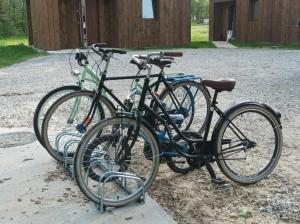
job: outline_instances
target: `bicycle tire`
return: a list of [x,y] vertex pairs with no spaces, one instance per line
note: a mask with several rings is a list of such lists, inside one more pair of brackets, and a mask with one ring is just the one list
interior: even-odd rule
[[[120,127],[120,123],[124,128],[133,125],[135,129],[138,125],[136,119],[124,117],[115,117],[106,119],[92,127],[82,139],[79,145],[74,158],[74,168],[75,178],[79,187],[86,197],[98,204],[101,202],[101,197],[97,194],[98,190],[93,190],[93,183],[98,189],[99,184],[93,182],[91,183],[92,180],[87,180],[87,174],[85,174],[87,163],[85,155],[90,153],[86,153],[86,150],[93,150],[98,147],[98,137],[99,133],[107,133],[105,128],[109,127],[107,130],[111,130],[110,126],[115,127]],[[126,171],[136,172],[137,177],[143,176],[145,191],[147,191],[155,179],[159,168],[159,148],[157,140],[151,129],[148,125],[142,122],[140,126],[138,135],[139,139],[134,142],[130,152],[133,150],[138,150],[132,153],[130,163],[126,163],[130,166]],[[120,207],[137,200],[142,196],[142,188],[139,186],[136,191],[124,198],[115,200],[107,198],[103,198],[103,202],[105,206],[114,207]],[[141,142],[141,138],[151,146],[151,159],[137,146],[135,147],[136,142]],[[139,163],[133,159],[139,153],[143,161]],[[112,197],[115,198],[117,194],[113,193]],[[115,163],[117,164],[119,160],[114,159]],[[145,170],[149,168],[148,174]],[[111,155],[115,155],[118,153],[112,153]],[[111,156],[107,158],[111,161]]]
[[44,146],[44,142],[42,140],[41,130],[42,128],[42,122],[43,118],[41,116],[45,115],[47,111],[51,106],[46,107],[46,104],[50,102],[51,99],[51,102],[53,98],[56,98],[56,101],[63,93],[67,94],[67,93],[80,90],[80,88],[81,87],[72,85],[73,86],[64,86],[54,89],[45,95],[39,102],[34,113],[33,122],[33,127],[35,135],[38,140],[42,146]]
[[[197,92],[197,99],[193,99],[194,103],[191,108],[192,108],[192,113],[186,126],[187,127],[181,128],[185,131],[190,129],[193,123],[197,126],[194,131],[198,132],[198,134],[200,134],[204,132],[208,117],[208,113],[210,108],[211,102],[211,98],[209,93],[207,89],[200,84],[199,82],[193,81],[183,81],[177,83],[173,85],[173,90],[168,89],[164,89],[160,95],[160,100],[165,101],[167,96],[169,95],[171,91],[175,92],[177,88],[178,89],[182,87],[189,95],[190,96],[191,94],[187,91],[191,88],[189,87],[194,87],[198,90],[200,90],[199,95]],[[153,109],[157,112],[159,111],[159,108],[157,104],[155,104]],[[204,98],[204,102],[201,106],[199,102],[196,102],[201,100],[203,95]],[[200,117],[199,121],[195,121],[195,114]],[[198,110],[194,107],[199,103],[199,108]],[[199,123],[198,122],[202,124],[196,124],[194,123]],[[200,110],[202,111],[197,111]]]
[[[240,184],[244,185],[253,184],[265,178],[273,171],[277,164],[281,155],[283,143],[281,126],[273,113],[262,105],[248,103],[250,104],[240,104],[233,109],[226,113],[226,116],[235,126],[229,123],[228,119],[223,119],[215,132],[217,133],[214,139],[214,150],[217,155],[217,163],[222,172],[230,179]],[[237,132],[236,126],[250,141],[246,141],[243,136]],[[273,149],[268,145],[274,142],[274,151],[270,153],[266,149]],[[258,151],[258,147],[263,147],[264,150]],[[241,136],[239,137],[233,132],[235,131]],[[239,149],[239,144],[242,144],[243,148]],[[251,168],[257,170],[259,171],[250,171]],[[261,126],[263,132],[258,131]],[[253,159],[252,164],[248,159]],[[243,123],[245,126],[241,131]],[[268,144],[260,142],[267,141]],[[257,153],[257,158],[253,155]],[[241,174],[242,171],[246,174]],[[253,129],[250,128],[252,124]],[[237,145],[232,146],[233,143]],[[251,152],[251,158],[249,156]],[[239,143],[235,142],[242,141]]]
[[[58,99],[51,107],[46,114],[42,126],[42,139],[44,143],[45,148],[52,157],[56,160],[60,162],[66,162],[62,154],[61,148],[57,149],[54,142],[60,133],[67,131],[71,131],[70,137],[71,135],[71,139],[68,139],[69,143],[72,139],[72,136],[78,142],[85,133],[78,133],[77,129],[77,125],[82,123],[88,112],[90,108],[95,92],[83,90],[70,93]],[[66,112],[67,118],[66,123],[65,120],[59,117],[57,119],[59,121],[67,124],[65,128],[59,125],[59,128],[63,129],[58,131],[53,134],[53,139],[50,131],[49,125],[51,121],[57,118],[52,115],[57,111],[63,111],[68,109],[69,105],[65,106],[68,108],[59,109],[65,103],[70,103],[71,107],[74,106],[74,102],[72,100],[76,101],[79,97],[88,101],[88,106],[83,106],[79,104],[81,107],[86,109],[87,111],[83,112],[81,118],[75,111],[75,115],[77,119],[77,124],[74,120],[70,122],[68,118],[72,112]],[[115,116],[115,109],[113,105],[109,100],[102,96],[101,95],[97,107],[98,115],[100,116],[98,120],[104,119],[107,115],[111,116]],[[109,114],[105,115],[103,110],[103,106],[107,109]],[[67,164],[72,164],[72,158],[67,159]],[[95,122],[95,116],[94,116],[91,122]],[[74,156],[70,152],[70,157]],[[73,125],[67,126],[67,125],[71,123]],[[55,124],[53,129],[56,129]],[[72,131],[76,133],[74,135]],[[93,125],[91,124],[89,127]],[[74,121],[75,123],[73,126]]]

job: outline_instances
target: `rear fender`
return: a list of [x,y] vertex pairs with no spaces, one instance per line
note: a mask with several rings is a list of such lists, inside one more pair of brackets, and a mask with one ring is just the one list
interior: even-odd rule
[[[266,109],[275,117],[281,129],[282,129],[281,120],[280,122],[281,114],[278,112],[277,112],[272,108],[268,105],[263,103],[257,102],[247,101],[249,102],[243,102],[233,106],[225,111],[224,113],[226,117],[228,117],[230,113],[237,109],[241,106],[254,105],[265,108]],[[212,135],[212,142],[214,142],[215,141],[220,128],[222,123],[227,119],[223,116],[224,117],[220,117],[215,126]]]

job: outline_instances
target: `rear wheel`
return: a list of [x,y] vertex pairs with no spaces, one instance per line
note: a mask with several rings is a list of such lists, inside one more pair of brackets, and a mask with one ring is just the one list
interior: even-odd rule
[[[136,119],[115,117],[103,121],[97,124],[89,130],[81,141],[75,156],[74,163],[75,176],[79,187],[88,198],[96,203],[100,203],[102,198],[105,206],[117,207],[122,206],[133,201],[138,200],[143,193],[142,183],[136,180],[137,179],[144,181],[145,192],[151,186],[157,174],[159,166],[159,149],[156,139],[150,130],[143,124],[139,126]],[[146,144],[148,146],[146,151],[142,149]],[[125,175],[135,177],[133,178],[126,178]]]
[[282,150],[282,133],[280,125],[275,116],[263,106],[250,104],[246,105],[242,105],[225,116],[227,116],[229,120],[224,120],[220,127],[215,141],[216,153],[218,154],[217,161],[219,167],[226,176],[232,180],[241,184],[253,184],[265,178],[271,173],[278,163]]

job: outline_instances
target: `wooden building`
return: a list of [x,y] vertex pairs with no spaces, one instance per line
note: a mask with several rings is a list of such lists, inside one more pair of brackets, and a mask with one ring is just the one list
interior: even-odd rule
[[190,17],[191,13],[191,0],[26,0],[27,4],[27,8],[29,39],[30,44],[38,48],[46,50],[62,49],[82,47],[95,42],[106,42],[109,46],[126,48],[172,46],[189,44],[191,37],[190,31],[191,23]]
[[232,31],[232,35],[234,39],[244,41],[276,42],[289,42],[300,43],[300,28],[296,25],[300,17],[300,0],[210,0],[210,40],[226,40],[228,35],[228,31]]

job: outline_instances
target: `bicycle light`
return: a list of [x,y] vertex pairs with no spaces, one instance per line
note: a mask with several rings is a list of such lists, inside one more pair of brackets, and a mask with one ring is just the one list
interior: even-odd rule
[[77,77],[81,74],[80,73],[78,70],[74,70],[74,68],[71,73],[72,76]]

